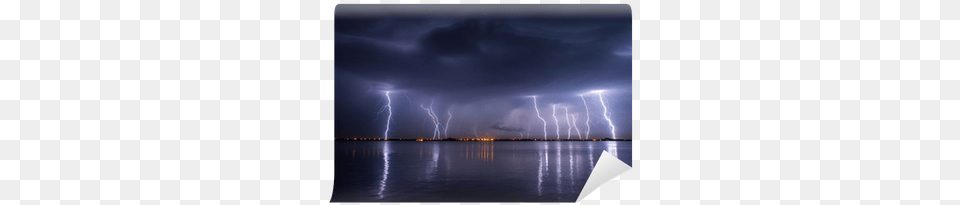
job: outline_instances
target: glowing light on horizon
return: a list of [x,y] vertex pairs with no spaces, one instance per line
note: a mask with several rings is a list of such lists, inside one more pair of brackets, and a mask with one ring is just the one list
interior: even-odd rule
[[589,139],[590,129],[590,116],[589,107],[582,94],[580,96],[585,106],[587,119],[586,120],[585,125],[586,123],[586,138]]
[[542,120],[543,124],[544,141],[545,139],[546,141],[547,134],[546,127],[547,125],[545,119],[541,117],[538,107],[537,102],[537,96],[532,96],[534,100],[534,105],[537,115],[538,118]]
[[610,126],[612,139],[617,139],[616,136],[615,131],[615,127],[607,111],[608,109],[605,104],[604,99],[602,95],[603,94],[603,90],[597,91],[598,97],[604,109],[603,115],[604,117],[607,121],[609,125]]

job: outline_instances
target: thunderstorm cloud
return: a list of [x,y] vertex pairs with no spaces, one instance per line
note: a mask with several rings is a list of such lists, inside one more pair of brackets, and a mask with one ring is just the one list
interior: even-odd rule
[[[335,26],[336,137],[383,137],[387,114],[380,110],[386,104],[385,91],[390,91],[393,109],[390,136],[404,138],[431,137],[434,132],[434,120],[420,107],[433,104],[433,110],[441,125],[448,131],[446,137],[474,136],[474,130],[480,135],[503,137],[533,136],[544,137],[543,124],[537,116],[531,96],[538,96],[539,115],[547,120],[547,137],[557,137],[554,130],[560,129],[565,139],[567,127],[566,114],[578,116],[578,123],[569,125],[582,129],[586,127],[585,120],[589,116],[592,137],[607,137],[611,135],[598,95],[589,91],[604,90],[604,100],[617,134],[628,138],[631,132],[631,23],[628,9],[626,15],[557,14],[524,16],[498,14],[478,15],[461,15],[371,14],[353,15],[338,8]],[[553,121],[554,105],[568,109],[557,111],[561,126],[556,128]]]

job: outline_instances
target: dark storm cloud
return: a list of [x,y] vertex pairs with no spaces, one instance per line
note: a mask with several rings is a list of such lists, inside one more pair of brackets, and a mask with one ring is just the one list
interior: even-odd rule
[[623,72],[616,68],[629,69],[630,57],[614,55],[618,50],[628,46],[630,25],[616,25],[575,33],[592,37],[585,42],[568,42],[563,40],[577,40],[581,38],[569,39],[552,38],[532,35],[533,31],[526,31],[524,36],[507,21],[484,21],[471,19],[455,22],[448,26],[427,31],[414,42],[404,43],[382,39],[338,34],[336,45],[336,64],[339,71],[367,77],[374,81],[388,83],[399,89],[411,89],[439,93],[454,91],[469,91],[470,96],[485,97],[489,94],[502,95],[504,90],[512,92],[530,92],[530,90],[519,89],[551,84],[569,84],[602,83],[604,79],[602,75],[591,78],[577,78],[583,76],[591,76],[596,74]]
[[523,128],[519,127],[514,127],[508,126],[501,122],[496,124],[495,124],[490,127],[491,128],[504,131],[513,132],[518,132],[527,131]]
[[[458,111],[457,115],[471,115],[469,119],[456,118],[460,124],[449,126],[490,128],[505,131],[528,131],[537,129],[523,129],[538,118],[531,118],[532,103],[523,96],[541,95],[545,103],[559,103],[583,106],[576,94],[598,89],[617,90],[623,91],[613,97],[620,111],[629,111],[631,27],[629,15],[595,15],[588,12],[568,16],[544,15],[535,16],[486,14],[440,18],[432,15],[343,15],[339,7],[336,21],[335,54],[338,134],[363,135],[377,134],[363,130],[383,130],[383,124],[376,112],[385,102],[382,91],[393,90],[392,99],[398,112],[409,112],[398,116],[396,123],[410,123],[414,127],[433,127],[432,120],[425,122],[423,117],[430,118],[419,106],[433,102],[436,114],[444,123],[447,117],[447,111]],[[627,116],[620,125],[629,131],[629,112],[623,112],[614,116]],[[513,112],[515,122],[502,122],[505,114]],[[551,99],[550,95],[563,95],[567,97]]]

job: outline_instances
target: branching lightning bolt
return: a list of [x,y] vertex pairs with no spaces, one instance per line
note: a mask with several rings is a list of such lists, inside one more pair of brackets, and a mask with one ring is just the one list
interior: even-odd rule
[[545,119],[541,117],[537,104],[537,100],[536,96],[532,96],[534,100],[534,106],[537,113],[537,117],[543,122],[543,126],[544,140],[546,140],[547,134],[546,127],[547,125]]
[[[428,115],[429,116],[431,117],[431,122],[434,122],[434,117],[430,111],[430,109],[429,109],[422,104],[420,106]],[[431,137],[433,138],[437,137],[434,135],[437,133],[433,132],[434,136]]]
[[597,91],[599,100],[600,100],[602,107],[603,105],[604,111],[603,115],[606,120],[607,120],[611,130],[611,133],[612,139],[616,139],[615,131],[615,127],[613,124],[609,114],[607,112],[607,108],[604,102],[604,99],[602,95],[603,91]]
[[582,94],[580,96],[584,103],[586,111],[586,114],[587,118],[585,123],[586,125],[586,131],[585,135],[587,139],[589,139],[590,129],[590,118],[589,107]]
[[424,109],[431,118],[432,121],[435,126],[435,128],[433,134],[432,139],[436,139],[438,138],[440,133],[439,124],[440,124],[438,119],[434,113],[432,109],[433,102],[432,101],[429,107],[424,107],[421,103],[421,108]]
[[438,140],[440,137],[440,130],[441,125],[439,120],[439,116],[435,114],[435,113],[432,108],[433,104],[433,102],[432,101],[430,107],[430,112],[433,116],[434,117],[435,129],[435,135]]
[[556,129],[557,138],[558,140],[560,136],[559,129],[559,122],[557,117],[556,116],[556,104],[552,104],[553,113],[553,117],[555,121]]

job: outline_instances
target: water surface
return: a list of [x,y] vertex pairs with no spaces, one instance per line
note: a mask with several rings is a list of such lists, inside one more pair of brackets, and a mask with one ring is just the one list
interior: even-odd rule
[[334,190],[332,198],[333,202],[368,202],[379,201],[402,202],[574,202],[603,150],[610,152],[630,165],[632,152],[630,141],[500,141],[483,142],[439,141],[420,142],[410,141],[337,141],[335,148],[336,153]]

